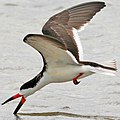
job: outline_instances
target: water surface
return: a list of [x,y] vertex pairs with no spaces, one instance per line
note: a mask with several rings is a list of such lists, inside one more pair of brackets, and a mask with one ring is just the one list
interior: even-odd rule
[[[53,120],[101,120],[105,119],[111,120],[116,119],[114,120],[120,119],[120,74],[119,69],[115,77],[100,75],[94,75],[84,79],[81,82],[78,86],[73,85],[72,80],[70,83],[54,84],[49,85],[44,88],[32,96],[28,97],[27,101],[19,112],[18,117],[15,117],[12,113],[20,100],[16,100],[7,104],[4,106],[0,106],[0,120],[13,120],[17,119],[24,120],[46,120],[44,119]],[[41,59],[38,53],[33,49],[27,45],[22,42],[22,40],[26,34],[31,33],[41,33],[41,29],[45,22],[53,15],[58,12],[62,10],[81,3],[87,0],[73,0],[75,1],[67,0],[50,0],[33,0],[28,0],[24,1],[20,0],[1,0],[0,3],[0,43],[0,93],[1,95],[0,100],[2,103],[5,99],[19,91],[19,87],[25,82],[29,80],[39,72],[41,68]],[[81,40],[83,45],[84,53],[84,59],[94,61],[102,62],[108,60],[116,59],[118,70],[120,66],[120,53],[119,55],[120,47],[120,33],[119,35],[120,27],[120,2],[117,0],[106,0],[107,7],[97,14],[86,29],[80,33]]]

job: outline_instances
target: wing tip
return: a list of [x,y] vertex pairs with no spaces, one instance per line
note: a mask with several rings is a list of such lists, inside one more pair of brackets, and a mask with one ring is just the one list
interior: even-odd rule
[[87,2],[92,4],[94,3],[95,4],[101,4],[104,8],[106,5],[107,4],[103,1],[94,1],[92,2]]
[[26,43],[28,38],[34,36],[36,34],[28,34],[23,38],[23,42],[25,42]]
[[91,2],[84,2],[80,4],[73,7],[72,8],[78,7],[81,6],[79,7],[86,5],[98,5],[101,9],[105,7],[106,7],[106,3],[103,1],[93,1]]
[[106,3],[103,1],[95,1],[91,2],[88,2],[92,4],[93,2],[93,4],[97,4],[99,8],[99,11],[98,12],[105,7],[106,7]]
[[102,10],[105,6],[106,8],[106,3],[104,2],[98,2],[101,3],[102,6],[101,7]]

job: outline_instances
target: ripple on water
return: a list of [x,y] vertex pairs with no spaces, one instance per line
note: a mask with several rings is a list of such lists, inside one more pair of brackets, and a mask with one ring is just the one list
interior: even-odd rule
[[100,116],[96,115],[94,116],[90,115],[92,116],[88,115],[81,115],[72,113],[62,112],[44,112],[42,113],[19,113],[19,115],[26,116],[61,116],[75,118],[82,118],[80,119],[84,118],[89,119],[94,119],[107,120],[116,120],[120,119],[120,118],[112,116]]
[[10,3],[5,3],[4,6],[13,6],[11,7],[15,6],[18,6],[18,4]]

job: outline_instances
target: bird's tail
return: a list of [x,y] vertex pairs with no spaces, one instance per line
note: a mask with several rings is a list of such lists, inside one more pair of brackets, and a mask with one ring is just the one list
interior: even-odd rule
[[116,62],[117,61],[113,60],[111,61],[107,61],[102,64],[97,63],[93,62],[83,61],[80,63],[86,65],[86,66],[90,71],[94,73],[98,73],[108,75],[115,75],[116,71],[117,71]]

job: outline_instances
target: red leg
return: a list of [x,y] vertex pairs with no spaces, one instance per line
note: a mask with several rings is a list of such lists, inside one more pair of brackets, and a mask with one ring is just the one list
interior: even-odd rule
[[76,85],[78,85],[80,82],[77,81],[78,78],[84,74],[85,73],[79,73],[78,76],[77,75],[74,79],[73,77],[73,83]]

